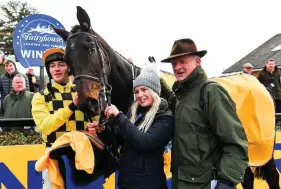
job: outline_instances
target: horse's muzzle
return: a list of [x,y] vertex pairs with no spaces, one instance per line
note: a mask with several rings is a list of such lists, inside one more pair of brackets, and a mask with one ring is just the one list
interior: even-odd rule
[[78,103],[78,107],[82,112],[91,117],[98,115],[101,113],[101,110],[99,106],[98,100],[95,99],[90,97],[87,97],[86,99],[81,102]]

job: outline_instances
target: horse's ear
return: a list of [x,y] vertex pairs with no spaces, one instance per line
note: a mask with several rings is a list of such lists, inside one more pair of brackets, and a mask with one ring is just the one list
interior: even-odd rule
[[79,22],[80,26],[83,30],[90,30],[88,29],[92,26],[91,25],[90,19],[87,13],[82,7],[78,6],[77,7],[77,18]]
[[69,33],[69,32],[63,29],[58,28],[53,25],[51,25],[54,30],[58,35],[62,37],[63,40],[66,41],[68,37]]

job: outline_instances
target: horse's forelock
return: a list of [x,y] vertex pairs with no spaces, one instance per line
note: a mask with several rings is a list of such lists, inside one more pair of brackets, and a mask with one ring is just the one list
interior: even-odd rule
[[76,25],[71,29],[71,33],[76,33],[77,31],[81,29],[82,28],[78,25]]
[[[85,30],[82,29],[80,25],[76,25],[72,27],[74,28],[71,29],[71,33],[74,33],[82,31],[85,32],[85,31]],[[87,32],[94,34],[95,33],[92,29],[91,27],[88,31],[86,31]]]

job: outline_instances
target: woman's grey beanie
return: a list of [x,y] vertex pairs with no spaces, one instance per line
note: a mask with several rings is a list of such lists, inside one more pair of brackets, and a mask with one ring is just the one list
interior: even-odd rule
[[142,72],[141,73],[135,80],[133,83],[133,89],[135,90],[136,87],[140,86],[144,86],[148,87],[154,91],[160,96],[161,91],[160,78],[160,70],[158,69],[157,64],[149,64],[147,67],[143,68]]

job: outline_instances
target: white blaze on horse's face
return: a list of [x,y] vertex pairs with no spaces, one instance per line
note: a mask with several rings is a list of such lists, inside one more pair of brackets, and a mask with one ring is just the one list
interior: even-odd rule
[[67,83],[69,79],[68,69],[69,71],[69,69],[67,65],[64,61],[54,61],[50,63],[49,68],[51,74],[53,79],[56,83]]
[[138,86],[137,88],[136,86],[134,93],[135,91],[136,100],[138,101],[139,105],[143,107],[147,107],[152,105],[154,100],[153,99],[153,98],[148,87],[144,86]]

